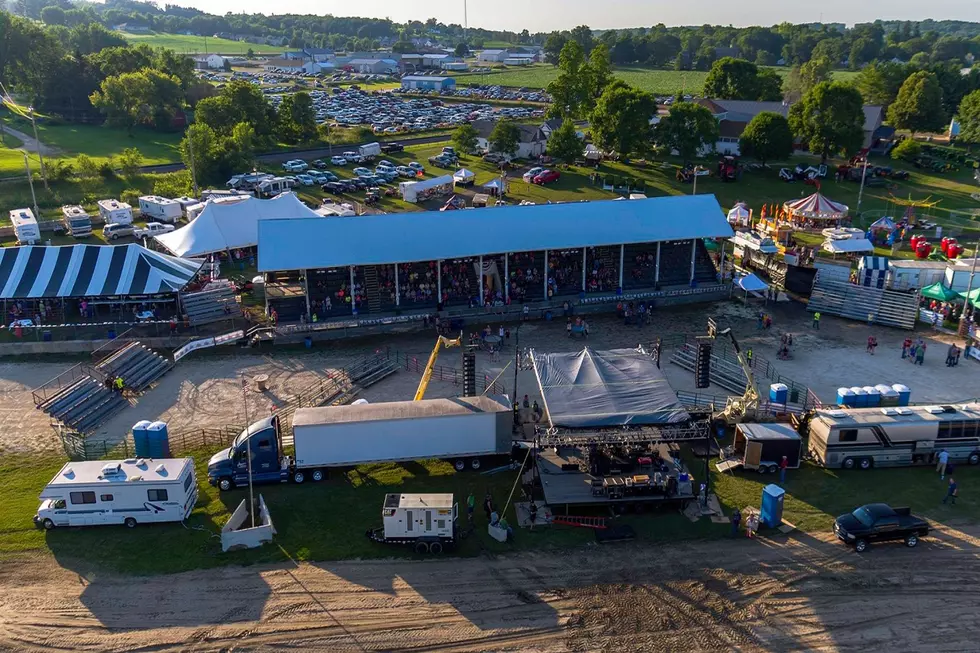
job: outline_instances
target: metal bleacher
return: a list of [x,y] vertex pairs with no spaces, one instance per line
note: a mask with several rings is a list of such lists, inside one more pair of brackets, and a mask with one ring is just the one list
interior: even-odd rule
[[122,378],[128,393],[140,393],[174,366],[170,360],[157,354],[137,341],[130,341],[94,365],[83,364],[77,365],[33,392],[36,407],[73,431],[83,434],[92,432],[130,404],[130,399],[107,386],[106,380],[117,376]]
[[181,306],[191,325],[196,326],[233,318],[241,317],[242,313],[240,305],[237,300],[235,287],[229,283],[217,285],[213,284],[206,290],[181,295]]
[[818,273],[814,281],[807,310],[866,322],[870,320],[877,324],[905,329],[914,329],[918,313],[918,295],[913,292],[883,289],[859,285]]

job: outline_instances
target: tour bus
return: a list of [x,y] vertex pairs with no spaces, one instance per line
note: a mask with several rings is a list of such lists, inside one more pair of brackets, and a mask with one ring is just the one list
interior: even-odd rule
[[198,493],[192,458],[162,459],[139,458],[120,461],[79,461],[66,463],[39,496],[42,501],[34,518],[35,525],[49,530],[61,526],[73,526],[118,524],[132,528],[142,523],[182,521],[189,515],[197,500]]
[[953,405],[837,409],[817,410],[810,421],[808,451],[824,467],[845,469],[935,464],[938,453],[944,449],[948,452],[950,462],[964,462],[974,465],[980,464],[980,403]]

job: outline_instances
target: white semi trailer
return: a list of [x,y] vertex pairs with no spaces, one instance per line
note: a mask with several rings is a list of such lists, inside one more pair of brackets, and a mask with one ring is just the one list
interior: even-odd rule
[[294,455],[287,455],[284,450],[279,418],[274,416],[251,425],[237,437],[232,446],[213,455],[208,464],[209,482],[223,490],[248,483],[248,456],[251,451],[253,482],[321,481],[331,467],[349,467],[376,462],[398,462],[425,459],[443,459],[452,462],[456,470],[479,469],[492,459],[511,455],[513,445],[513,411],[507,400],[487,397],[466,397],[296,409],[293,419]]

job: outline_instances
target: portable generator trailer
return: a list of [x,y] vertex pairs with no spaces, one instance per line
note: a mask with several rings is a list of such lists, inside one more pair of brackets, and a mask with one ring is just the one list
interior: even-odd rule
[[453,494],[386,494],[382,512],[383,527],[369,530],[365,533],[369,539],[383,544],[411,545],[418,554],[440,554],[446,549],[454,547],[458,538],[457,518],[458,514],[457,506],[454,502]]

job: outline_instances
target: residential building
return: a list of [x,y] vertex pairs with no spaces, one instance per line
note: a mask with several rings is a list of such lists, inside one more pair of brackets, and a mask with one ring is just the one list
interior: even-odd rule
[[217,54],[212,54],[195,57],[195,62],[198,69],[224,70],[226,64],[229,60],[227,58]]
[[[513,158],[533,159],[545,153],[547,142],[547,138],[539,126],[517,124],[520,134],[518,149]],[[482,150],[492,151],[489,142],[489,138],[497,123],[489,120],[478,120],[471,123],[477,132],[477,147]]]
[[477,54],[477,61],[485,63],[503,63],[510,55],[508,50],[498,49],[486,49]]
[[454,90],[456,86],[455,79],[451,77],[429,76],[417,76],[407,75],[401,78],[401,85],[403,89],[433,91],[437,91],[441,92]]
[[562,119],[558,118],[554,118],[543,122],[540,128],[546,139],[550,139],[552,133],[558,129],[563,123]]

